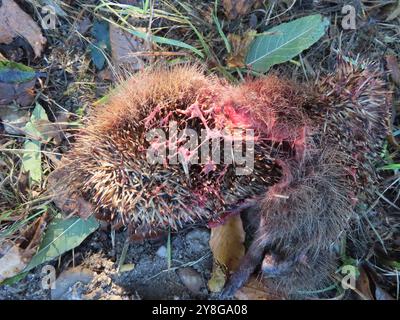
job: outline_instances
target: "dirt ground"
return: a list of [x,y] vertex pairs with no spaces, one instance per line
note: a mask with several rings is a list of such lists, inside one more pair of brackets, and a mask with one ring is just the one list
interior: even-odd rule
[[60,283],[56,283],[56,289],[43,289],[41,284],[43,279],[42,266],[31,272],[21,281],[13,285],[0,287],[0,300],[7,299],[37,300],[48,299],[81,300],[104,299],[108,300],[135,299],[203,299],[211,298],[207,288],[207,281],[210,277],[212,266],[212,257],[208,242],[210,233],[208,229],[191,229],[172,236],[171,242],[172,264],[170,270],[168,270],[166,239],[130,244],[124,264],[129,266],[133,270],[118,272],[118,262],[115,258],[120,256],[125,242],[125,233],[117,233],[115,240],[116,244],[113,250],[110,233],[105,231],[97,231],[78,248],[74,250],[74,258],[71,253],[64,255],[59,262],[53,263],[55,267],[60,263],[59,273],[64,272],[68,276]]

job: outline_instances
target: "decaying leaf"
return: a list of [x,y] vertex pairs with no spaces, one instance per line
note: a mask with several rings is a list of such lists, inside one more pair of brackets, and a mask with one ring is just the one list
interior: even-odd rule
[[240,216],[232,216],[226,220],[225,224],[212,228],[211,232],[210,245],[214,258],[214,262],[212,276],[208,283],[209,289],[213,292],[217,292],[221,291],[226,281],[226,279],[229,273],[235,271],[238,267],[241,259],[244,255],[245,251],[244,242],[245,238],[245,234]]
[[100,20],[94,22],[92,29],[92,35],[95,40],[91,48],[91,54],[92,60],[97,69],[99,70],[103,69],[106,61],[105,57],[104,52],[110,50],[109,24],[105,21],[98,21]]
[[132,70],[138,70],[142,69],[144,65],[143,60],[138,56],[134,53],[146,51],[146,49],[143,43],[143,40],[131,34],[112,24],[110,27],[110,40],[112,56],[113,62],[117,65],[121,65],[128,66]]
[[52,199],[54,203],[60,210],[66,214],[71,215],[78,215],[84,219],[90,217],[93,212],[92,205],[77,194],[73,192],[73,184],[66,185],[60,182],[64,176],[68,174],[68,165],[66,162],[64,167],[60,167],[49,174],[47,182],[48,182],[48,188],[51,193],[53,197]]
[[14,277],[23,271],[29,263],[36,252],[42,238],[46,225],[47,218],[48,216],[46,212],[32,223],[26,230],[21,233],[21,238],[15,243],[8,241],[3,241],[0,245],[0,283],[7,279]]
[[222,3],[224,9],[225,15],[226,15],[228,19],[232,20],[244,15],[248,14],[253,7],[256,7],[260,5],[264,1],[260,0],[223,0]]
[[36,74],[35,70],[22,64],[6,60],[0,62],[0,105],[7,105],[13,103],[14,101],[22,106],[29,106],[32,102],[34,98],[34,94],[33,90],[36,80]]
[[239,300],[275,300],[280,298],[272,295],[268,293],[267,294],[267,290],[262,281],[258,279],[257,278],[256,276],[252,276],[246,284],[235,293],[235,298]]
[[375,293],[376,300],[395,300],[395,298],[393,297],[386,291],[382,288],[376,284]]
[[26,266],[28,261],[24,261],[22,252],[23,250],[11,242],[3,241],[0,245],[0,283],[9,278],[13,277],[21,272]]
[[364,269],[363,267],[359,267],[359,270],[360,274],[356,282],[356,289],[362,294],[362,298],[368,300],[375,300],[371,291],[369,278],[367,273]]
[[7,44],[12,42],[14,38],[21,36],[29,42],[34,52],[36,57],[40,56],[43,50],[43,47],[46,42],[46,38],[43,37],[41,30],[34,20],[26,13],[12,0],[2,0],[0,7],[0,43],[3,43]]
[[11,135],[22,135],[25,133],[24,128],[26,124],[30,118],[29,114],[29,110],[20,108],[16,105],[9,105],[0,108],[0,118],[3,124],[5,132]]
[[250,44],[253,40],[257,32],[253,30],[248,31],[242,36],[234,34],[229,34],[228,39],[231,45],[232,51],[227,58],[227,65],[229,68],[233,68],[237,67],[240,68],[245,67],[245,58],[247,54]]

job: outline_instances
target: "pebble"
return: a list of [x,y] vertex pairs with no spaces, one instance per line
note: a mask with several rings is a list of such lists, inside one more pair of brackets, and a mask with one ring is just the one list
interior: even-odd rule
[[164,246],[162,246],[157,250],[156,255],[162,258],[166,258],[167,256],[167,248]]
[[178,270],[178,275],[183,284],[189,289],[192,293],[197,294],[201,293],[201,290],[204,285],[203,280],[201,276],[197,271],[190,267],[186,267],[188,268],[182,268]]
[[56,280],[55,285],[55,289],[51,289],[51,300],[81,300],[80,296],[77,289],[83,284],[87,284],[91,282],[94,278],[94,274],[91,270],[80,267],[75,267],[62,272]]

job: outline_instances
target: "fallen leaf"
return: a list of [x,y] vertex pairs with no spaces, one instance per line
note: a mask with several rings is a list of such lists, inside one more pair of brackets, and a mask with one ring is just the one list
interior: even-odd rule
[[362,298],[368,300],[374,300],[374,298],[371,290],[369,278],[367,273],[361,265],[359,269],[360,274],[359,275],[356,282],[356,289],[363,295]]
[[131,34],[112,24],[110,27],[110,40],[112,56],[113,62],[118,65],[128,66],[132,70],[141,70],[144,66],[144,61],[138,56],[134,53],[146,51],[146,49],[143,43],[143,40]]
[[229,273],[235,271],[238,267],[241,259],[245,253],[244,241],[245,239],[245,233],[243,227],[242,221],[239,215],[228,218],[224,224],[211,229],[211,237],[209,242],[212,253],[213,251],[214,261],[212,276],[208,284],[211,291],[216,292],[221,291],[224,286]]
[[91,25],[91,21],[89,17],[87,16],[86,16],[78,23],[77,28],[78,32],[82,34],[83,35],[85,35],[88,31],[89,30]]
[[45,228],[46,228],[47,212],[45,212],[42,216],[38,217],[26,230],[21,233],[21,238],[15,243],[8,241],[3,241],[0,245],[0,283],[7,279],[14,277],[21,273],[26,267],[36,252],[43,235]]
[[239,300],[274,300],[279,299],[279,297],[271,295],[272,294],[267,293],[266,287],[264,286],[263,282],[259,280],[254,276],[252,276],[245,285],[238,290],[237,290],[235,294],[235,298]]
[[99,224],[97,220],[94,217],[84,220],[78,217],[74,217],[67,219],[59,219],[57,218],[51,221],[48,226],[45,233],[39,249],[33,257],[24,271],[28,271],[43,263],[54,259],[67,251],[77,247],[85,239],[98,228]]
[[243,36],[241,36],[234,34],[229,34],[228,39],[230,43],[232,48],[232,52],[228,54],[227,61],[227,67],[232,68],[238,67],[239,68],[245,67],[245,58],[247,54],[250,44],[253,40],[257,32],[252,30],[246,32]]
[[8,105],[0,108],[0,118],[3,124],[5,132],[11,135],[24,135],[25,133],[24,128],[26,124],[30,119],[29,110],[20,108],[16,105]]
[[248,14],[252,8],[260,5],[264,1],[260,0],[223,0],[222,3],[224,10],[224,12],[228,19],[232,20]]
[[29,173],[29,184],[40,184],[42,179],[41,156],[41,141],[42,137],[40,133],[35,126],[35,121],[42,119],[47,119],[47,116],[43,108],[37,103],[35,108],[33,111],[29,122],[25,125],[24,130],[27,136],[27,138],[24,143],[23,150],[24,151],[22,159],[22,171]]
[[91,204],[75,192],[73,182],[67,183],[64,178],[68,173],[68,163],[64,163],[64,166],[58,168],[50,173],[47,181],[48,185],[48,189],[52,195],[52,199],[57,208],[58,208],[64,213],[68,215],[79,215],[81,218],[86,219],[90,217],[93,212],[93,208]]
[[29,106],[32,102],[34,98],[34,93],[33,89],[36,82],[36,74],[35,70],[22,64],[6,60],[0,62],[0,105],[7,105],[16,102],[22,106]]
[[91,54],[92,60],[97,69],[99,70],[103,69],[106,61],[104,53],[110,50],[109,24],[107,22],[98,20],[94,22],[92,29],[92,35],[95,40],[91,48]]
[[40,56],[43,50],[43,47],[46,42],[46,38],[43,37],[41,30],[34,20],[26,13],[12,0],[2,0],[0,3],[0,43],[4,43],[7,44],[13,41],[14,38],[21,36],[28,41],[30,45],[31,45],[36,57]]
[[15,276],[21,272],[27,265],[27,261],[23,257],[23,253],[22,255],[23,250],[16,245],[11,242],[7,241],[3,241],[0,245],[0,283],[7,279]]
[[376,300],[395,300],[395,298],[390,295],[390,294],[380,287],[381,286],[376,285],[375,294]]
[[8,105],[14,101],[20,105],[25,107],[31,105],[34,99],[33,88],[37,79],[35,79],[25,83],[12,84],[0,82],[0,105]]
[[40,184],[42,176],[41,159],[41,146],[40,142],[33,140],[26,140],[24,143],[23,148],[22,167],[23,171],[29,173],[29,178],[30,184]]
[[318,14],[315,14],[296,19],[289,22],[280,24],[270,29],[265,33],[256,36],[250,45],[246,59],[246,63],[250,69],[259,72],[266,72],[274,65],[288,61],[310,47],[320,39],[324,35],[330,24],[329,19]]

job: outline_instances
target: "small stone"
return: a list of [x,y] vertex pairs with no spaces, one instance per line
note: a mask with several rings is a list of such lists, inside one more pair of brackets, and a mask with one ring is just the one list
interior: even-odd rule
[[178,270],[178,275],[184,285],[188,288],[191,293],[197,294],[201,293],[201,289],[204,285],[203,280],[201,276],[197,271],[190,267],[186,267],[188,268],[183,268]]
[[162,258],[166,258],[167,256],[167,248],[164,246],[162,246],[157,250],[156,255]]
[[67,270],[61,273],[57,279],[55,283],[55,289],[51,289],[51,300],[65,300],[78,299],[77,290],[79,284],[87,284],[91,282],[94,277],[94,274],[91,270],[80,267],[76,267]]

